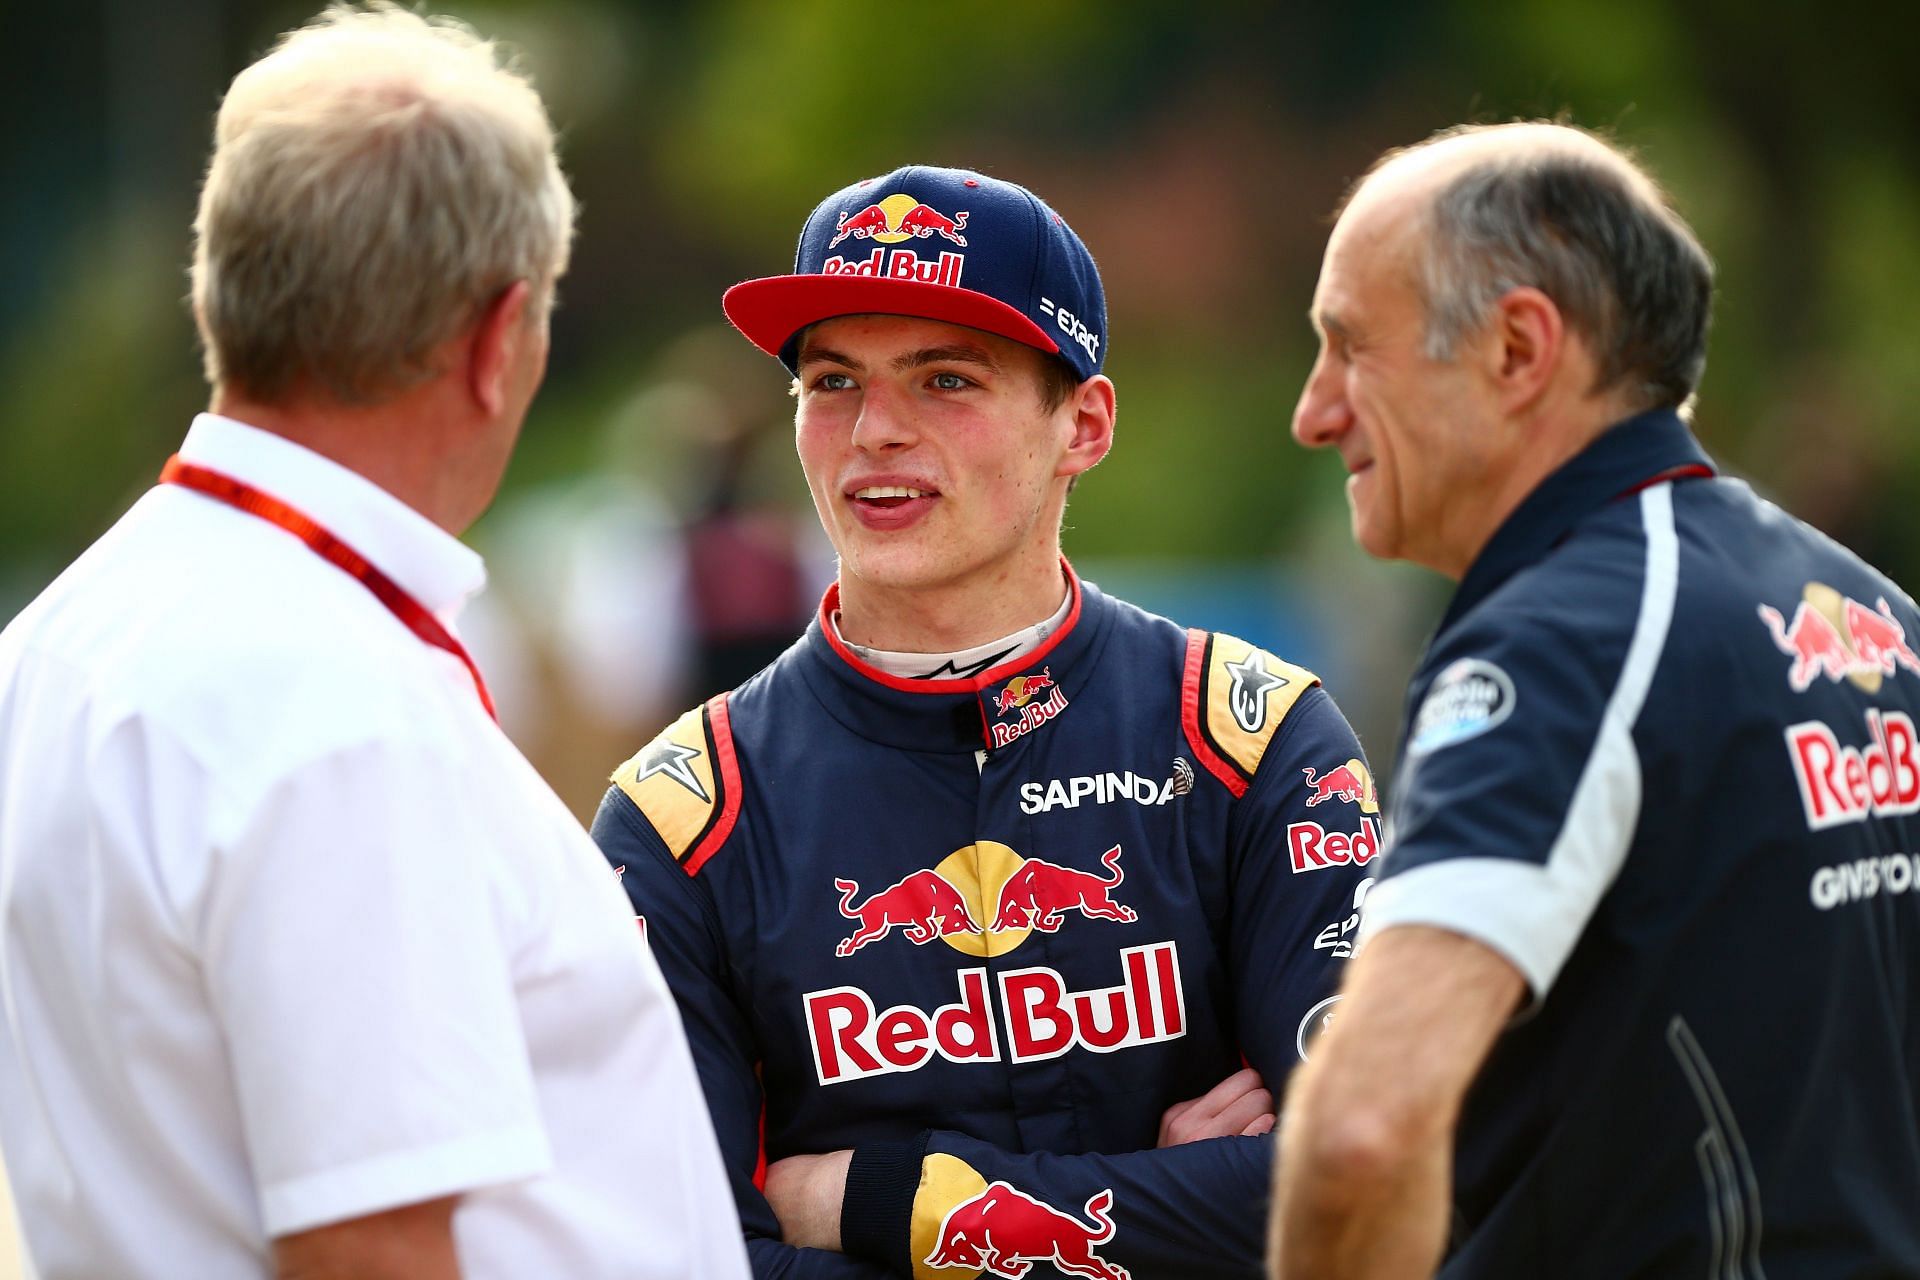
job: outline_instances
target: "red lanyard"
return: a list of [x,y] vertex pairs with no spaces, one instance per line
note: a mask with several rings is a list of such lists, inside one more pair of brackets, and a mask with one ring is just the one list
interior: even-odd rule
[[462,644],[422,604],[347,544],[299,510],[243,482],[219,472],[185,462],[176,454],[165,464],[159,482],[177,485],[205,494],[293,533],[318,555],[355,578],[420,639],[455,656],[468,668],[485,711],[497,721],[495,708],[480,671]]

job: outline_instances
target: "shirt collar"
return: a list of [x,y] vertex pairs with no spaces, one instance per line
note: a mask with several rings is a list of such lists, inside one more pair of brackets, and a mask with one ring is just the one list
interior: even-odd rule
[[887,746],[917,751],[966,752],[997,749],[1033,732],[1043,732],[1083,688],[1105,635],[1111,607],[1097,588],[1082,582],[1062,559],[1069,585],[1069,606],[1061,625],[1037,648],[978,675],[951,679],[907,679],[890,675],[858,657],[828,622],[839,601],[837,584],[829,588],[800,648],[800,659],[805,676],[829,711],[860,736]]
[[464,604],[486,584],[483,558],[419,512],[363,476],[291,440],[220,415],[202,413],[195,418],[178,452],[184,461],[214,470],[253,486],[300,511],[350,546],[447,624],[452,622]]
[[1066,587],[1060,605],[1049,618],[977,646],[950,653],[923,653],[880,650],[848,642],[838,626],[838,612],[827,612],[822,623],[859,659],[891,676],[913,679],[937,678],[932,673],[946,673],[958,677],[1005,665],[1038,648],[1062,627],[1076,602],[1075,592]]
[[1588,514],[1614,500],[1664,480],[1714,475],[1716,468],[1678,413],[1669,408],[1636,415],[1611,427],[1534,489],[1498,528],[1463,577],[1439,629],[1443,631],[1521,569],[1545,556]]

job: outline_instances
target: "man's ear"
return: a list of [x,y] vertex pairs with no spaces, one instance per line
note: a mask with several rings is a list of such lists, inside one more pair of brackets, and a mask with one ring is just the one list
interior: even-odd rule
[[1104,458],[1112,446],[1117,412],[1114,385],[1105,375],[1096,375],[1080,384],[1070,395],[1063,409],[1072,412],[1072,433],[1056,473],[1060,476],[1076,476],[1090,469]]
[[1544,292],[1527,285],[1509,290],[1497,301],[1482,351],[1486,371],[1494,381],[1502,407],[1511,413],[1523,410],[1545,392],[1559,371],[1567,352],[1567,334],[1559,308]]
[[522,279],[507,287],[483,308],[470,334],[467,352],[467,382],[470,393],[489,417],[497,416],[505,407],[510,389],[509,385],[522,345],[534,338],[526,321],[532,291],[529,282]]

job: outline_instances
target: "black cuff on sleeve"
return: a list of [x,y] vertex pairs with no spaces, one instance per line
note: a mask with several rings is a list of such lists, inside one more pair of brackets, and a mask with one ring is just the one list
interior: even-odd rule
[[840,1228],[842,1253],[869,1260],[901,1274],[911,1274],[910,1243],[911,1216],[930,1135],[923,1132],[910,1141],[863,1144],[853,1150],[842,1203]]

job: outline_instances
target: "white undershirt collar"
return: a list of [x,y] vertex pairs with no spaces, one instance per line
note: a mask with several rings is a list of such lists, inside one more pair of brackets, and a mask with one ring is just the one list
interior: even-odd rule
[[1058,609],[1047,619],[1020,629],[1004,637],[956,652],[935,654],[885,651],[854,644],[846,640],[840,629],[838,610],[829,617],[835,636],[862,660],[888,675],[908,679],[970,678],[1039,648],[1065,621],[1073,601],[1073,592],[1069,587]]

